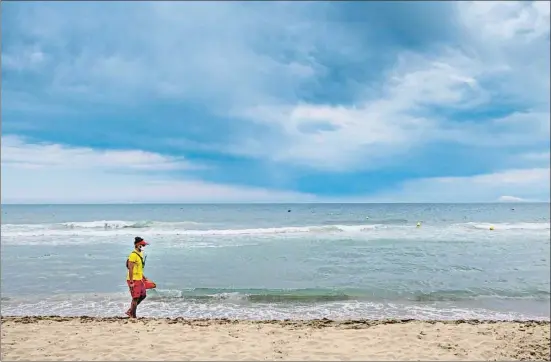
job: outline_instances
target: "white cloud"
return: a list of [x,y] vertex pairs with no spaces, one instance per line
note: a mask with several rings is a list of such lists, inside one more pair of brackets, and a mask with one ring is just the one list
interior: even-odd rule
[[[278,142],[248,142],[232,148],[234,152],[270,158],[277,161],[288,162],[320,169],[337,171],[357,169],[370,169],[386,164],[415,147],[431,141],[499,148],[539,144],[549,141],[549,11],[539,3],[507,2],[460,2],[456,4],[462,25],[464,47],[453,50],[442,49],[431,56],[403,52],[378,90],[366,91],[362,100],[351,106],[331,106],[323,104],[289,103],[275,107],[257,106],[247,109],[242,115],[258,122],[276,123],[281,126]],[[457,122],[443,116],[431,114],[432,106],[449,110],[474,110],[483,105],[490,105],[497,100],[497,109],[508,101],[528,109],[482,122],[476,119]],[[318,125],[318,132],[303,132],[304,126]]]
[[500,196],[497,201],[502,202],[524,202],[529,201],[522,198],[511,196],[503,195],[505,196]]
[[537,145],[542,146],[549,141],[550,124],[549,121],[549,113],[532,111],[525,112],[515,112],[503,117],[496,118],[483,122],[478,121],[448,122],[440,124],[438,128],[432,130],[431,139],[465,145],[499,148],[504,148],[512,146],[532,146]]
[[[489,147],[524,146],[549,140],[549,113],[542,111],[517,112],[503,117],[481,122],[475,120],[458,122],[429,114],[432,106],[458,110],[476,106],[488,101],[489,94],[480,87],[476,79],[484,70],[484,65],[466,58],[462,54],[452,53],[435,61],[421,59],[415,55],[403,58],[402,65],[394,69],[382,90],[383,96],[365,101],[353,106],[337,106],[302,104],[274,108],[266,107],[256,107],[247,111],[246,116],[260,122],[275,122],[281,125],[285,138],[271,147],[269,142],[249,143],[236,148],[240,152],[251,154],[260,154],[278,161],[290,162],[321,169],[332,170],[369,169],[389,161],[416,146],[432,141]],[[328,126],[315,132],[304,132],[302,127],[310,124]]]
[[30,70],[34,70],[38,69],[45,60],[45,56],[42,51],[30,48],[21,49],[15,53],[2,55],[2,67],[6,70],[19,71]]
[[371,197],[364,197],[363,201],[374,202],[493,202],[507,195],[517,195],[516,198],[541,202],[550,202],[550,168],[536,168],[534,169],[512,169],[494,173],[463,177],[448,177],[424,178],[407,181],[395,189],[385,191]]
[[549,151],[545,151],[547,152],[532,152],[521,155],[522,158],[526,160],[537,161],[543,162],[547,164],[549,164],[551,160],[551,156]]
[[[136,97],[152,96],[164,98],[209,101],[214,109],[220,111],[230,105],[270,102],[292,93],[301,84],[310,80],[324,69],[308,54],[314,37],[323,29],[315,24],[316,13],[324,12],[327,7],[322,4],[313,9],[305,10],[302,4],[289,5],[278,3],[252,4],[222,3],[145,2],[122,6],[114,4],[86,4],[71,6],[34,5],[28,8],[24,3],[18,7],[16,30],[34,41],[36,48],[52,60],[41,65],[46,79],[45,85],[50,93],[68,97],[85,97],[90,101],[126,103],[135,101]],[[3,47],[3,58],[16,59],[21,58],[22,46]],[[336,36],[323,38],[327,45],[332,45]],[[292,60],[282,55],[286,52],[293,52]]]
[[464,34],[464,42],[469,44],[468,49],[477,57],[484,60],[485,64],[492,65],[497,71],[490,74],[494,89],[500,92],[501,97],[523,102],[549,113],[550,75],[550,63],[549,40],[550,30],[549,1],[520,1],[480,2],[476,1],[466,2],[455,2],[463,26]]
[[57,144],[37,144],[27,143],[17,137],[2,137],[2,168],[1,173],[2,203],[115,203],[138,202],[296,202],[314,200],[313,196],[298,193],[257,188],[225,185],[204,182],[187,177],[182,180],[171,179],[164,171],[193,168],[197,166],[168,156],[137,150],[120,151],[70,147]]
[[410,180],[396,188],[370,196],[357,196],[347,199],[332,200],[301,193],[217,184],[196,180],[189,177],[179,180],[170,177],[164,172],[175,167],[190,167],[187,163],[180,164],[171,157],[134,150],[125,151],[99,150],[69,147],[56,144],[32,144],[15,137],[3,136],[2,141],[2,203],[114,203],[137,202],[318,202],[322,201],[357,202],[456,202],[531,201],[549,201],[550,168],[516,169],[490,174],[484,174],[468,177],[447,177]]
[[467,26],[477,29],[478,33],[483,37],[500,38],[504,40],[510,40],[515,37],[521,37],[528,41],[549,34],[550,16],[549,7],[550,9],[549,1],[493,1],[489,2],[475,1],[467,1],[457,5],[460,12],[461,18]]
[[164,170],[191,169],[199,167],[182,159],[160,155],[155,153],[138,150],[97,150],[81,147],[70,147],[58,144],[45,143],[35,144],[25,143],[21,138],[14,136],[4,136],[2,140],[1,150],[2,154],[2,165],[9,166],[14,169],[21,168],[26,168],[55,171],[69,167],[77,173],[81,170],[112,171],[116,172],[122,168],[126,171],[139,170],[159,171]]
[[[513,156],[511,156],[503,166],[506,168],[516,168],[520,167],[525,168],[546,168],[551,166],[551,160],[550,156],[549,151],[538,151],[549,147],[548,145],[544,145],[541,147],[537,147],[533,148],[534,151],[530,152],[518,153]],[[549,135],[547,141],[549,143]]]
[[[273,107],[264,106],[247,109],[242,115],[256,122],[276,123],[281,126],[285,139],[271,148],[265,143],[249,144],[239,148],[238,152],[253,154],[261,152],[277,161],[292,162],[321,169],[340,170],[358,167],[369,168],[381,161],[395,156],[418,144],[432,139],[440,124],[434,119],[419,115],[420,111],[435,105],[459,108],[478,103],[486,96],[473,77],[476,72],[476,65],[470,60],[451,51],[448,56],[432,60],[413,54],[403,55],[399,63],[388,76],[388,80],[380,91],[382,96],[364,101],[352,106],[335,106],[312,104],[302,104]],[[304,131],[307,126],[313,126],[318,131]]]
[[[338,106],[297,101],[301,86],[318,81],[328,70],[315,55],[322,47],[339,54],[351,54],[361,44],[362,51],[367,45],[355,31],[347,31],[326,21],[330,6],[321,4],[312,8],[296,2],[237,5],[233,3],[143,3],[128,6],[83,4],[72,8],[76,16],[63,15],[63,7],[40,6],[34,11],[21,11],[19,30],[37,41],[33,48],[3,48],[3,55],[10,59],[31,59],[28,54],[40,52],[44,57],[38,65],[47,78],[49,93],[73,97],[84,94],[87,99],[114,102],[135,102],[143,95],[207,103],[216,114],[236,116],[268,125],[275,131],[240,140],[231,145],[221,145],[220,150],[333,171],[374,168],[388,163],[413,148],[432,141],[491,147],[522,146],[549,138],[549,10],[539,2],[459,2],[455,4],[461,23],[462,40],[460,48],[433,48],[431,55],[402,52],[379,86],[371,84],[358,91],[355,104]],[[523,104],[527,110],[481,124],[473,121],[456,123],[430,112],[433,107],[466,110],[489,104],[496,99],[504,103],[509,100]],[[79,48],[78,56],[68,53],[69,45]],[[87,36],[89,41],[79,44],[78,36]],[[109,38],[102,37],[104,29],[109,29]]]

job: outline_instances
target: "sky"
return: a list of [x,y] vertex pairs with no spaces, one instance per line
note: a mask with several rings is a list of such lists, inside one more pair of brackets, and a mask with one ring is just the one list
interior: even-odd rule
[[2,2],[1,203],[268,202],[493,202],[550,201],[550,2],[462,2],[158,2]]

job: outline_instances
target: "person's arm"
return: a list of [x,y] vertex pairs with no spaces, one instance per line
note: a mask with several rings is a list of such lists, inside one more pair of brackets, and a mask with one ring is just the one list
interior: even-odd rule
[[135,263],[130,261],[128,262],[129,278],[129,282],[130,282],[132,286],[133,281],[134,283],[133,276],[133,271],[135,264]]

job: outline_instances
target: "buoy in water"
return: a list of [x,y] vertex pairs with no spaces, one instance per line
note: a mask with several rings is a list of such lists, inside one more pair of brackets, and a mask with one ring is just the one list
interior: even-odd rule
[[421,222],[417,222],[416,226],[419,227],[421,226]]
[[494,230],[494,226],[490,226],[489,230]]

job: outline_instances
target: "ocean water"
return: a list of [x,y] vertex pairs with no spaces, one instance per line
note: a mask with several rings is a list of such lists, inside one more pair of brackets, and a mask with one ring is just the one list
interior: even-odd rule
[[1,315],[56,315],[123,316],[131,300],[125,282],[125,261],[133,246],[133,238],[139,235],[149,241],[145,274],[158,284],[139,308],[138,316],[159,317],[266,319],[354,318],[479,319],[550,319],[550,204],[310,204],[190,205],[3,205],[1,213]]

